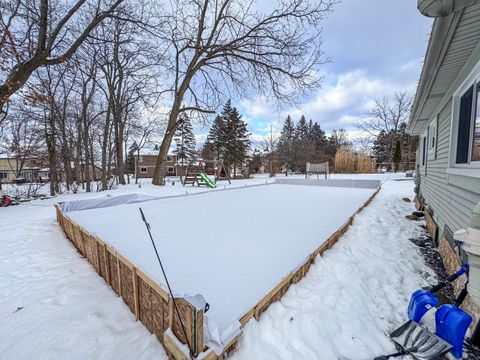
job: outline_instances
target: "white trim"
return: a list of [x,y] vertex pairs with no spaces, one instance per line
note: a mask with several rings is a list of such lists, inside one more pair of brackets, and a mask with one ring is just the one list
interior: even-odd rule
[[448,168],[446,169],[446,173],[452,175],[466,176],[467,177],[480,178],[480,168],[474,168],[469,167],[465,168]]
[[[476,64],[453,94],[452,101],[452,106],[450,128],[450,133],[449,152],[447,173],[464,176],[470,176],[467,172],[472,171],[472,177],[477,177],[477,173],[479,168],[479,162],[471,162],[472,140],[474,126],[474,118],[477,106],[480,106],[476,102],[477,89],[474,85],[479,86],[480,82],[480,60],[478,60]],[[464,164],[456,164],[457,155],[458,135],[458,126],[460,111],[460,98],[473,86],[472,108],[472,117],[470,133],[469,142],[468,159],[468,163]]]
[[[142,167],[144,166],[140,167],[140,173],[141,173],[143,174],[148,173],[148,171],[147,167]],[[146,171],[143,171],[144,170]]]

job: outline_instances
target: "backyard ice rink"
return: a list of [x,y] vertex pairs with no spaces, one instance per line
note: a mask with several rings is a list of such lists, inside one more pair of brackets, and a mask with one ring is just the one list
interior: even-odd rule
[[207,336],[210,346],[226,345],[238,333],[240,317],[246,313],[285,277],[303,265],[308,256],[341,227],[372,195],[376,189],[271,184],[266,185],[192,195],[96,209],[70,212],[65,213],[93,235],[97,235],[115,248],[139,268],[150,275],[166,288],[166,284],[139,212],[141,206],[152,228],[152,233],[173,289],[178,296],[188,297],[200,294],[210,304],[210,309],[205,315],[208,323]]
[[[339,175],[331,178],[381,179],[383,188],[370,205],[357,216],[350,228],[334,247],[317,260],[303,280],[291,286],[286,295],[266,311],[258,322],[251,320],[245,327],[233,359],[341,359],[362,360],[393,350],[387,334],[406,318],[405,311],[411,291],[434,281],[433,272],[423,262],[418,250],[408,239],[425,233],[421,223],[407,221],[404,216],[414,210],[413,204],[402,202],[403,197],[413,198],[413,181],[394,181],[394,177],[405,179],[405,174]],[[135,318],[128,308],[65,237],[55,220],[54,202],[104,197],[105,193],[64,194],[53,199],[27,203],[16,207],[0,209],[0,224],[4,235],[0,237],[0,358],[13,359],[141,359],[167,359],[160,344]],[[107,192],[113,194],[137,193],[156,196],[175,195],[206,191],[198,188],[185,188],[178,186],[154,187],[144,182],[140,188],[132,184]],[[218,210],[202,209],[209,217],[214,223],[224,210],[235,205],[226,203]],[[264,183],[269,180],[263,178],[231,182],[233,187]],[[250,234],[248,227],[237,225],[228,235]],[[136,237],[138,241],[149,241],[143,227]],[[177,231],[191,231],[185,219]],[[262,214],[263,226],[269,226],[269,215]],[[152,215],[143,204],[144,209],[153,227]],[[217,267],[210,265],[210,274],[215,275]],[[296,208],[289,211],[292,215],[298,212]],[[164,237],[157,237],[157,243],[161,243]],[[282,209],[286,205],[279,199]]]

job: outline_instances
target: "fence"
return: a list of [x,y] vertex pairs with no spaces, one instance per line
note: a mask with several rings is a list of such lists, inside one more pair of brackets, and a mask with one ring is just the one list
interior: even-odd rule
[[[55,205],[57,220],[66,235],[72,242],[82,255],[86,257],[98,273],[124,301],[135,315],[136,319],[142,322],[149,331],[155,335],[165,348],[170,358],[177,360],[186,360],[190,357],[184,350],[187,342],[178,317],[174,311],[173,302],[168,292],[147,274],[113,248],[98,237],[92,235],[85,229],[66,216],[59,205]],[[258,320],[263,312],[273,303],[281,299],[291,285],[299,282],[307,273],[311,265],[315,263],[316,258],[332,247],[345,232],[352,223],[355,216],[369,204],[380,190],[379,186],[372,196],[332,235],[307,257],[300,267],[286,276],[253,307],[238,319],[243,327],[252,317]],[[241,333],[236,336],[225,346],[222,354],[218,356],[211,350],[204,346],[204,309],[198,309],[184,298],[175,298],[192,350],[195,356],[203,352],[200,357],[205,360],[214,360],[221,359],[235,348]]]

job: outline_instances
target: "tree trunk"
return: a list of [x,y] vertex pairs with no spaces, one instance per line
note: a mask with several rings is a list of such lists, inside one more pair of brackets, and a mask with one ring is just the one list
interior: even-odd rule
[[166,133],[160,146],[159,154],[157,158],[156,165],[152,182],[152,184],[157,185],[164,185],[165,183],[164,175],[164,171],[166,160],[171,143],[175,132],[175,130],[171,130]]
[[107,177],[108,179],[107,170],[107,163],[109,146],[110,134],[110,129],[111,107],[111,99],[108,104],[106,118],[104,127],[103,132],[102,146],[101,155],[101,182],[103,191],[108,190]]

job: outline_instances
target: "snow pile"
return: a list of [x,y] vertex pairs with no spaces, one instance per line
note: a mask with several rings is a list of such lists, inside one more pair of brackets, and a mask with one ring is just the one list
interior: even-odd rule
[[313,265],[305,278],[297,284],[291,286],[286,295],[263,314],[259,322],[251,321],[246,325],[233,360],[254,359],[293,359],[349,359],[354,360],[371,359],[375,356],[394,351],[394,347],[386,335],[406,320],[406,310],[410,294],[415,290],[427,284],[425,278],[433,282],[433,272],[425,266],[417,248],[407,239],[421,235],[424,231],[417,223],[406,220],[403,216],[414,210],[413,204],[403,202],[401,197],[412,196],[412,182],[387,181],[371,204],[358,215],[349,230],[332,249],[328,251]]
[[[239,330],[238,319],[248,311],[287,275],[302,265],[307,256],[317,248],[345,223],[348,219],[373,193],[375,189],[358,189],[333,187],[286,185],[273,184],[225,191],[214,191],[196,196],[176,197],[144,202],[141,206],[151,226],[154,239],[174,290],[180,296],[201,294],[210,305],[210,309],[206,315],[207,322],[206,336],[212,341],[208,344],[219,351]],[[165,283],[138,209],[140,204],[135,204],[67,213],[73,220],[114,247],[122,254],[161,284]]]

